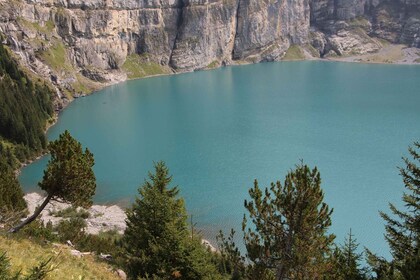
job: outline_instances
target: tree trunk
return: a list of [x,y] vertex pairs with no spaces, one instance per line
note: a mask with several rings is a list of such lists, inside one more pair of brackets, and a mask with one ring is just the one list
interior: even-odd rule
[[17,232],[26,225],[30,223],[35,220],[42,211],[46,206],[49,202],[53,196],[52,194],[49,194],[45,199],[43,203],[38,207],[36,208],[34,214],[29,217],[25,220],[21,222],[21,223],[14,227],[9,230],[10,233],[15,233]]

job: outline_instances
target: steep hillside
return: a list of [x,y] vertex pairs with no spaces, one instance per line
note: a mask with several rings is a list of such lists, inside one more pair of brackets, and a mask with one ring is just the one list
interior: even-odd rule
[[8,50],[0,43],[0,156],[2,160],[4,159],[9,166],[16,168],[18,164],[39,154],[46,148],[46,138],[44,134],[47,122],[54,114],[52,103],[54,94],[50,88],[44,83],[40,81],[33,81],[33,77],[28,76],[28,74],[21,70],[16,61]]
[[39,264],[40,261],[44,261],[52,258],[49,268],[53,270],[47,274],[46,279],[120,279],[114,270],[104,263],[95,260],[95,257],[88,255],[81,257],[70,255],[70,248],[64,245],[57,244],[41,246],[26,239],[18,240],[5,238],[0,236],[0,255],[5,253],[9,260],[12,268],[12,273],[20,270],[24,274],[28,273],[29,269]]

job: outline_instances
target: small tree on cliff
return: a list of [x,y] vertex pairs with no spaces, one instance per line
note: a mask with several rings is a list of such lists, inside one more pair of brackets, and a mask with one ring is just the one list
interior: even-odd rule
[[259,188],[257,180],[254,185],[249,191],[251,201],[245,201],[245,207],[254,226],[247,228],[247,220],[245,215],[243,220],[244,239],[247,250],[247,255],[253,264],[251,279],[321,279],[327,272],[328,257],[335,236],[326,233],[331,223],[332,210],[323,202],[324,195],[320,186],[321,182],[320,175],[317,169],[310,170],[308,166],[301,164],[288,173],[283,185],[279,181],[263,191]]
[[47,196],[42,204],[35,210],[34,214],[29,217],[24,221],[15,227],[11,229],[11,232],[16,232],[26,225],[35,220],[36,218],[51,200],[56,200],[72,204],[77,207],[81,206],[86,208],[92,206],[92,196],[94,195],[96,187],[96,179],[92,168],[94,164],[93,154],[87,149],[83,152],[81,144],[71,136],[67,130],[58,137],[60,138],[48,144],[48,148],[51,154],[51,158],[44,173],[43,180],[38,184],[40,188],[46,192]]

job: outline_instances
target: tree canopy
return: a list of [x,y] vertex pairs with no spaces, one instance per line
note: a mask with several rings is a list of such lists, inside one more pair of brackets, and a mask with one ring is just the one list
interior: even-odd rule
[[123,241],[127,263],[127,269],[129,276],[133,278],[170,279],[176,278],[187,279],[217,279],[218,273],[215,267],[210,261],[209,254],[201,244],[200,240],[189,235],[184,199],[180,198],[178,188],[169,186],[172,179],[164,162],[159,162],[154,165],[155,173],[149,173],[149,180],[145,180],[144,184],[138,189],[139,194],[131,208],[127,210],[126,230],[124,234]]
[[69,203],[76,207],[80,206],[86,208],[92,206],[92,198],[96,189],[96,179],[93,171],[94,161],[93,154],[87,148],[83,151],[81,143],[74,139],[67,130],[57,138],[57,140],[50,142],[48,146],[51,156],[47,166],[44,172],[43,180],[39,183],[40,188],[46,192],[47,196],[43,203],[39,206],[33,215],[13,229],[11,231],[17,231],[25,225],[33,221],[47,205],[51,199]]
[[[254,266],[252,278],[261,279],[275,277],[275,279],[319,279],[328,273],[328,259],[335,236],[326,232],[331,224],[331,217],[332,211],[323,200],[324,196],[321,186],[320,174],[316,168],[312,169],[302,163],[296,166],[296,168],[288,173],[283,184],[278,181],[262,191],[255,179],[254,187],[249,190],[251,201],[245,201],[245,207],[248,211],[248,218],[245,214],[243,222],[244,238],[247,251],[247,256]],[[248,226],[248,219],[252,222],[251,226]]]
[[388,261],[369,252],[369,262],[379,279],[400,279],[413,280],[417,279],[420,274],[420,192],[420,142],[415,142],[413,146],[409,148],[409,153],[412,159],[404,157],[405,167],[399,168],[406,191],[402,196],[402,200],[406,210],[399,210],[394,204],[390,203],[389,206],[392,213],[392,216],[384,212],[380,213],[385,222],[385,228],[386,232],[385,237],[391,250],[392,260]]
[[[21,70],[15,60],[10,54],[8,50],[0,42],[0,156],[7,159],[8,163],[13,167],[17,167],[16,161],[22,162],[45,149],[47,145],[46,138],[44,132],[47,120],[52,117],[54,113],[52,103],[53,91],[43,83],[39,82],[33,82],[30,77]],[[13,146],[11,148],[3,145],[2,139]]]

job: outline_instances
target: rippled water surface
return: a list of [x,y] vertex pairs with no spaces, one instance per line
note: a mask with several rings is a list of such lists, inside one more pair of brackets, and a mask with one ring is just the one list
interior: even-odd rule
[[[302,159],[309,165],[318,167],[321,173],[326,202],[334,208],[332,232],[337,233],[339,243],[351,227],[360,244],[388,257],[387,246],[383,238],[383,223],[378,214],[378,210],[387,210],[388,200],[400,205],[403,186],[396,166],[403,166],[401,156],[407,155],[407,146],[420,138],[420,67],[410,66],[354,64],[319,62],[282,62],[223,68],[218,70],[136,80],[110,87],[88,97],[76,100],[61,114],[57,125],[50,129],[47,137],[54,139],[66,129],[94,153],[96,162],[95,169],[98,184],[95,202],[127,204],[133,200],[137,189],[153,166],[153,161],[165,160],[195,221],[209,239],[213,239],[219,229],[237,228],[238,233],[244,211],[243,202],[256,177],[263,187],[285,176],[286,172]],[[24,169],[19,179],[27,192],[37,190],[36,184],[40,179],[48,158],[43,158]]]

